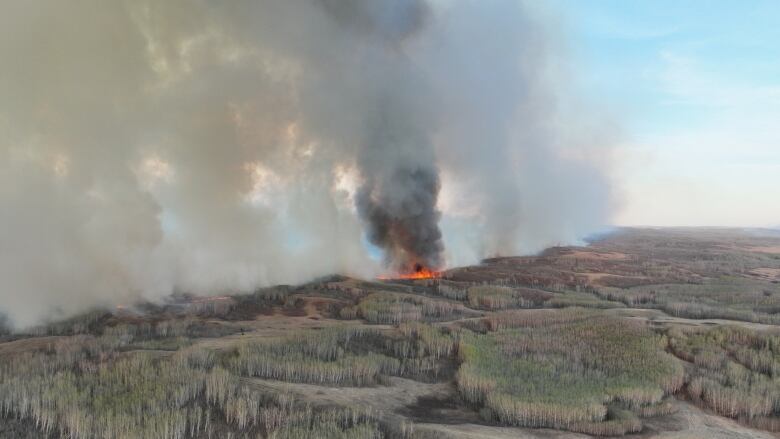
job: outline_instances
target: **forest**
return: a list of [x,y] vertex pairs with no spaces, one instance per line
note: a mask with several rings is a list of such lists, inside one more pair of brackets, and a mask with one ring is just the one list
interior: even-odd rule
[[780,260],[764,238],[733,231],[662,231],[638,229],[625,231],[580,247],[555,247],[535,256],[489,259],[480,265],[449,270],[439,279],[405,280],[363,280],[335,275],[298,286],[280,286],[226,296],[202,297],[180,294],[162,303],[143,303],[93,311],[29,328],[13,328],[0,320],[0,438],[27,438],[457,438],[474,431],[488,438],[498,429],[523,437],[556,437],[557,432],[574,432],[592,436],[650,435],[661,432],[679,432],[679,437],[769,437],[780,430],[780,311],[780,279],[767,279],[766,273],[780,272]]

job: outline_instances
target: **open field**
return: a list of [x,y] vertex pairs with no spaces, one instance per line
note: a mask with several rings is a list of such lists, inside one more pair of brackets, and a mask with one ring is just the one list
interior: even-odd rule
[[780,281],[771,277],[780,270],[780,239],[754,230],[696,229],[623,229],[583,247],[556,247],[535,256],[488,259],[481,265],[448,270],[441,279],[406,281],[368,281],[335,276],[299,286],[281,286],[244,294],[211,298],[177,295],[164,304],[133,304],[114,310],[98,310],[63,321],[21,331],[0,330],[0,438],[50,437],[87,438],[208,437],[307,438],[578,438],[622,435],[639,438],[772,438],[780,428]]

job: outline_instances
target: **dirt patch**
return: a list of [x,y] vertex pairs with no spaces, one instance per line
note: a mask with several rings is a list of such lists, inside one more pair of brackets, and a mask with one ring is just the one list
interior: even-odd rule
[[67,337],[61,336],[47,336],[43,337],[27,338],[4,343],[0,343],[0,355],[12,355],[28,351],[45,349],[58,340]]
[[744,247],[744,249],[753,252],[765,253],[774,254],[780,254],[780,246],[753,246],[749,247]]
[[307,316],[306,310],[297,306],[297,303],[295,307],[284,307],[280,308],[281,314],[287,317],[298,317]]
[[671,316],[660,310],[639,308],[618,308],[605,310],[606,313],[631,319],[645,321],[654,326],[668,327],[673,326],[703,327],[718,326],[738,326],[752,330],[763,331],[779,331],[780,327],[775,325],[723,319],[693,319]]
[[593,285],[605,286],[605,284],[601,282],[601,280],[613,276],[613,275],[606,273],[577,273],[587,278],[588,284]]
[[458,395],[454,383],[449,394],[426,395],[418,397],[415,404],[409,405],[398,411],[401,414],[417,423],[458,424],[479,422],[479,417],[477,412],[468,408]]
[[689,439],[709,438],[716,439],[770,439],[778,437],[770,433],[743,426],[730,419],[721,417],[701,409],[686,401],[676,401],[677,413],[668,416],[645,419],[645,423],[647,432],[638,436],[642,438]]
[[335,405],[344,406],[356,406],[375,410],[384,416],[397,417],[403,413],[408,413],[408,407],[414,407],[420,398],[429,398],[438,399],[451,397],[454,386],[450,383],[424,383],[403,378],[389,377],[386,387],[382,385],[370,387],[329,387],[310,384],[294,383],[256,378],[242,378],[242,381],[251,386],[289,392],[301,399],[314,405],[329,406]]
[[316,296],[314,297],[302,297],[298,300],[302,301],[302,307],[305,313],[309,318],[318,319],[332,317],[336,314],[335,310],[348,304],[343,300],[333,298]]
[[590,285],[601,286],[614,286],[621,287],[639,285],[647,283],[647,277],[641,276],[629,276],[598,272],[592,272],[588,273],[575,273],[578,275],[585,276]]
[[780,279],[780,268],[757,268],[750,271],[750,273],[758,277],[770,280],[776,280]]
[[564,258],[573,258],[586,260],[603,261],[609,261],[626,260],[630,257],[624,253],[616,252],[599,252],[583,250],[573,250],[568,253],[561,256]]
[[[770,439],[778,437],[770,433],[745,427],[732,420],[720,417],[702,410],[689,403],[682,401],[676,401],[677,413],[667,416],[643,419],[645,426],[641,433],[625,437],[640,439],[660,438],[667,439]],[[507,439],[511,438],[526,439],[582,439],[593,437],[588,435],[545,429],[533,429],[491,426],[468,423],[456,425],[449,425],[433,423],[420,423],[415,426],[415,430],[424,431],[455,439]]]
[[246,301],[240,303],[229,312],[225,317],[228,320],[250,320],[259,315],[273,315],[275,311],[273,305],[255,303],[253,302]]
[[585,439],[593,437],[587,435],[547,429],[529,429],[510,427],[503,427],[473,424],[474,423],[467,423],[456,425],[447,425],[428,423],[415,424],[415,431],[425,432],[431,437],[437,438],[456,439]]

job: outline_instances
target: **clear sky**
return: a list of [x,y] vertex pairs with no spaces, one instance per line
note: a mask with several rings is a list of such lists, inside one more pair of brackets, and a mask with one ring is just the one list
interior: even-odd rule
[[621,144],[617,151],[618,176],[622,186],[622,205],[615,219],[620,225],[697,225],[780,226],[780,1],[564,0],[553,0],[549,5],[562,20],[567,33],[567,42],[574,58],[575,75],[588,95],[607,108],[622,127]]

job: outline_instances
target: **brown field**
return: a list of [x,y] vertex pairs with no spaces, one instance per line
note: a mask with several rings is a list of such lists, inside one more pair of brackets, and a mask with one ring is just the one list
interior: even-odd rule
[[[576,438],[621,434],[637,438],[772,438],[780,423],[780,363],[780,319],[780,239],[733,229],[624,229],[583,247],[555,247],[535,256],[493,258],[475,266],[450,269],[437,280],[375,281],[338,277],[294,287],[274,287],[246,295],[219,298],[175,297],[166,305],[137,305],[109,311],[99,310],[58,323],[0,337],[0,438],[33,437],[135,437],[81,432],[84,424],[71,424],[72,412],[21,410],[21,399],[3,400],[26,382],[14,378],[28,373],[30,382],[54,378],[51,370],[78,372],[71,377],[99,394],[101,384],[89,381],[91,374],[117,367],[160,367],[180,367],[180,358],[192,358],[184,372],[196,377],[224,374],[234,396],[216,398],[207,387],[174,407],[210,420],[200,433],[181,437],[344,437],[355,433],[402,439],[487,438]],[[556,416],[568,416],[593,400],[606,401],[588,420],[575,422],[541,421],[532,427],[521,412],[539,401],[552,401]],[[262,408],[265,418],[250,422],[245,419],[248,395],[263,395],[263,401],[290,401],[288,420],[264,421],[276,408]],[[612,363],[640,357],[612,358],[610,344],[645,356],[635,374]],[[97,411],[86,399],[67,403],[106,425],[116,422],[113,411]],[[148,413],[134,421],[137,431],[148,431],[150,420],[158,417],[175,429],[171,415]],[[335,425],[325,420],[332,410],[345,410],[352,421]],[[643,377],[679,373],[660,380],[662,389]],[[577,375],[588,374],[604,382],[602,387]],[[164,407],[167,392],[161,393],[155,407]],[[159,386],[175,385],[175,373]],[[571,383],[563,386],[557,379],[568,376]],[[528,383],[545,383],[542,391]]]
[[750,273],[762,278],[765,278],[769,280],[780,280],[780,269],[776,268],[754,268]]
[[780,254],[780,246],[755,246],[745,248],[749,251],[754,252],[765,253],[776,254]]

